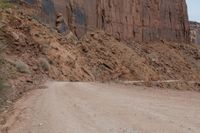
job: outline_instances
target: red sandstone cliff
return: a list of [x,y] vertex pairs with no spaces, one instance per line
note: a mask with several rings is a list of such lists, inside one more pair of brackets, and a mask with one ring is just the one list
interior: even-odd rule
[[[62,13],[66,23],[69,29],[73,31],[77,36],[80,36],[90,29],[102,29],[112,34],[119,39],[128,40],[144,41],[147,42],[152,41],[163,40],[181,42],[189,42],[189,25],[187,13],[187,9],[185,0],[52,0],[52,2],[48,2],[47,0],[41,0],[43,8],[46,14],[52,17],[52,10],[48,8],[53,6],[56,13]],[[37,0],[27,0],[29,3]]]
[[196,22],[190,22],[190,35],[191,43],[196,44],[200,44],[200,23]]

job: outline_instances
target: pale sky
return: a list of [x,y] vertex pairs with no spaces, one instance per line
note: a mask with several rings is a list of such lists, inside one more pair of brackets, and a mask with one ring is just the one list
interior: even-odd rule
[[188,9],[189,18],[190,20],[200,22],[200,0],[185,0],[187,1]]

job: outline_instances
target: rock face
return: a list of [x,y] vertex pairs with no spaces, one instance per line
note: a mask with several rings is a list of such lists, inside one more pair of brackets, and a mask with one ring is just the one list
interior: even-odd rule
[[[56,17],[54,11],[63,15],[66,24],[68,28],[72,31],[79,37],[83,35],[87,30],[101,29],[114,35],[116,38],[121,39],[126,41],[135,39],[133,40],[140,42],[146,42],[162,40],[172,41],[179,42],[189,42],[189,25],[187,12],[187,8],[185,0],[40,0],[42,7],[43,11],[49,18],[48,20],[52,20]],[[33,4],[37,2],[37,0],[26,0],[28,3]]]
[[198,44],[200,45],[200,23],[196,22],[190,22],[190,35],[191,43]]

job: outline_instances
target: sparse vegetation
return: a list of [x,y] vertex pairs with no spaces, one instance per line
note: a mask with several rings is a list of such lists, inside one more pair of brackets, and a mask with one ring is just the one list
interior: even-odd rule
[[0,9],[4,9],[11,8],[13,6],[10,2],[9,0],[0,0]]
[[41,68],[45,71],[48,71],[50,69],[50,65],[48,60],[45,58],[41,58],[39,59]]
[[28,65],[22,61],[19,60],[15,62],[15,65],[18,71],[22,73],[31,73]]

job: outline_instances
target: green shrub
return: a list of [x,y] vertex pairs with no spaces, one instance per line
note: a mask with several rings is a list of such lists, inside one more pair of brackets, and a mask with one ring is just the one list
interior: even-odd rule
[[45,58],[40,58],[39,60],[41,68],[45,71],[49,71],[50,67],[49,61]]
[[3,9],[12,8],[13,4],[12,6],[12,2],[11,4],[8,0],[0,0],[0,9]]
[[28,65],[22,61],[19,60],[15,62],[15,65],[18,71],[22,73],[31,73]]

